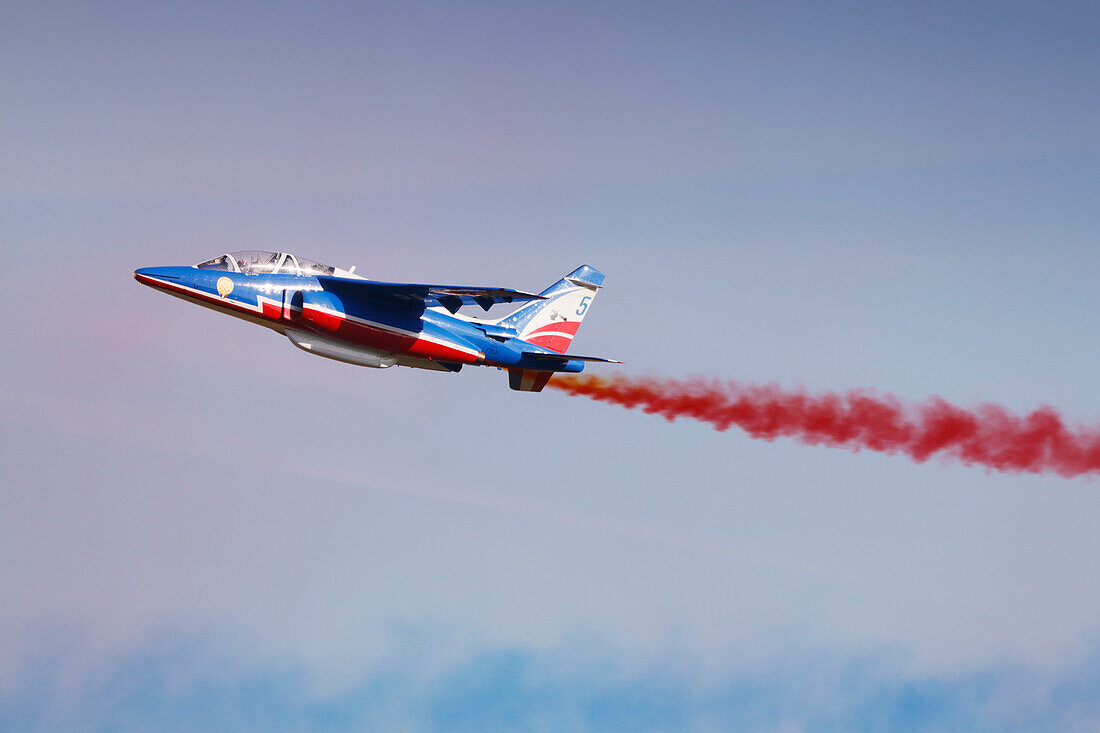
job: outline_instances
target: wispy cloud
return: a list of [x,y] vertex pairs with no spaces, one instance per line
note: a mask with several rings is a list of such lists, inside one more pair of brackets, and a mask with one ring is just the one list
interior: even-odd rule
[[441,664],[439,648],[422,642],[433,634],[407,633],[384,659],[375,660],[336,688],[321,682],[323,675],[299,659],[266,655],[234,633],[175,626],[152,635],[135,649],[88,664],[81,644],[41,645],[0,700],[0,730],[159,731],[535,730],[1095,730],[1100,721],[1100,646],[1092,644],[1047,669],[1006,663],[950,673],[914,672],[898,655],[885,652],[857,654],[815,653],[784,654],[715,666],[674,654],[642,662],[628,654],[590,641],[549,648],[479,648]]

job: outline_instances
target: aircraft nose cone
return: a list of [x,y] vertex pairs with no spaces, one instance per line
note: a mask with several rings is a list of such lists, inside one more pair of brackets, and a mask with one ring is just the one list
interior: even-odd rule
[[134,279],[143,284],[150,285],[154,285],[168,281],[178,280],[179,276],[171,272],[176,268],[168,267],[146,267],[135,270],[133,274]]

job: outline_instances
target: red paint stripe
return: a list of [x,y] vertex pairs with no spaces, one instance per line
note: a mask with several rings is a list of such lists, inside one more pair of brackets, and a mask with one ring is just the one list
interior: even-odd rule
[[571,343],[572,338],[559,335],[542,334],[525,340],[534,345],[549,349],[562,354],[566,353]]
[[580,321],[558,321],[538,328],[531,332],[528,336],[534,335],[542,332],[553,331],[565,332],[575,336],[580,325]]
[[478,362],[478,356],[449,346],[422,339],[417,339],[408,350],[409,355],[421,356],[431,359],[472,364]]

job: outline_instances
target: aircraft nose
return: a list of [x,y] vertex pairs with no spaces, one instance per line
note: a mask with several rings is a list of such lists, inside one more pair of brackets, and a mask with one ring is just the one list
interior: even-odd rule
[[150,285],[155,285],[161,282],[179,280],[178,276],[171,272],[176,268],[166,267],[146,267],[135,270],[133,274],[134,279],[143,284]]

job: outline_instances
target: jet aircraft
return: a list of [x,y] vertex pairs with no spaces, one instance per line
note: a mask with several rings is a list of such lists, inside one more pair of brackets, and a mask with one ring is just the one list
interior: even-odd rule
[[[498,287],[477,287],[369,281],[353,272],[280,252],[246,251],[227,253],[195,265],[141,268],[133,273],[138,282],[205,307],[267,327],[287,336],[295,346],[312,354],[352,364],[377,368],[400,366],[457,372],[465,365],[494,366],[508,370],[511,389],[539,393],[555,372],[581,372],[586,362],[621,363],[614,360],[566,353],[605,276],[590,266],[581,266],[539,294]],[[487,312],[495,303],[523,303],[505,318],[475,318],[458,312],[463,305],[478,305]]]

